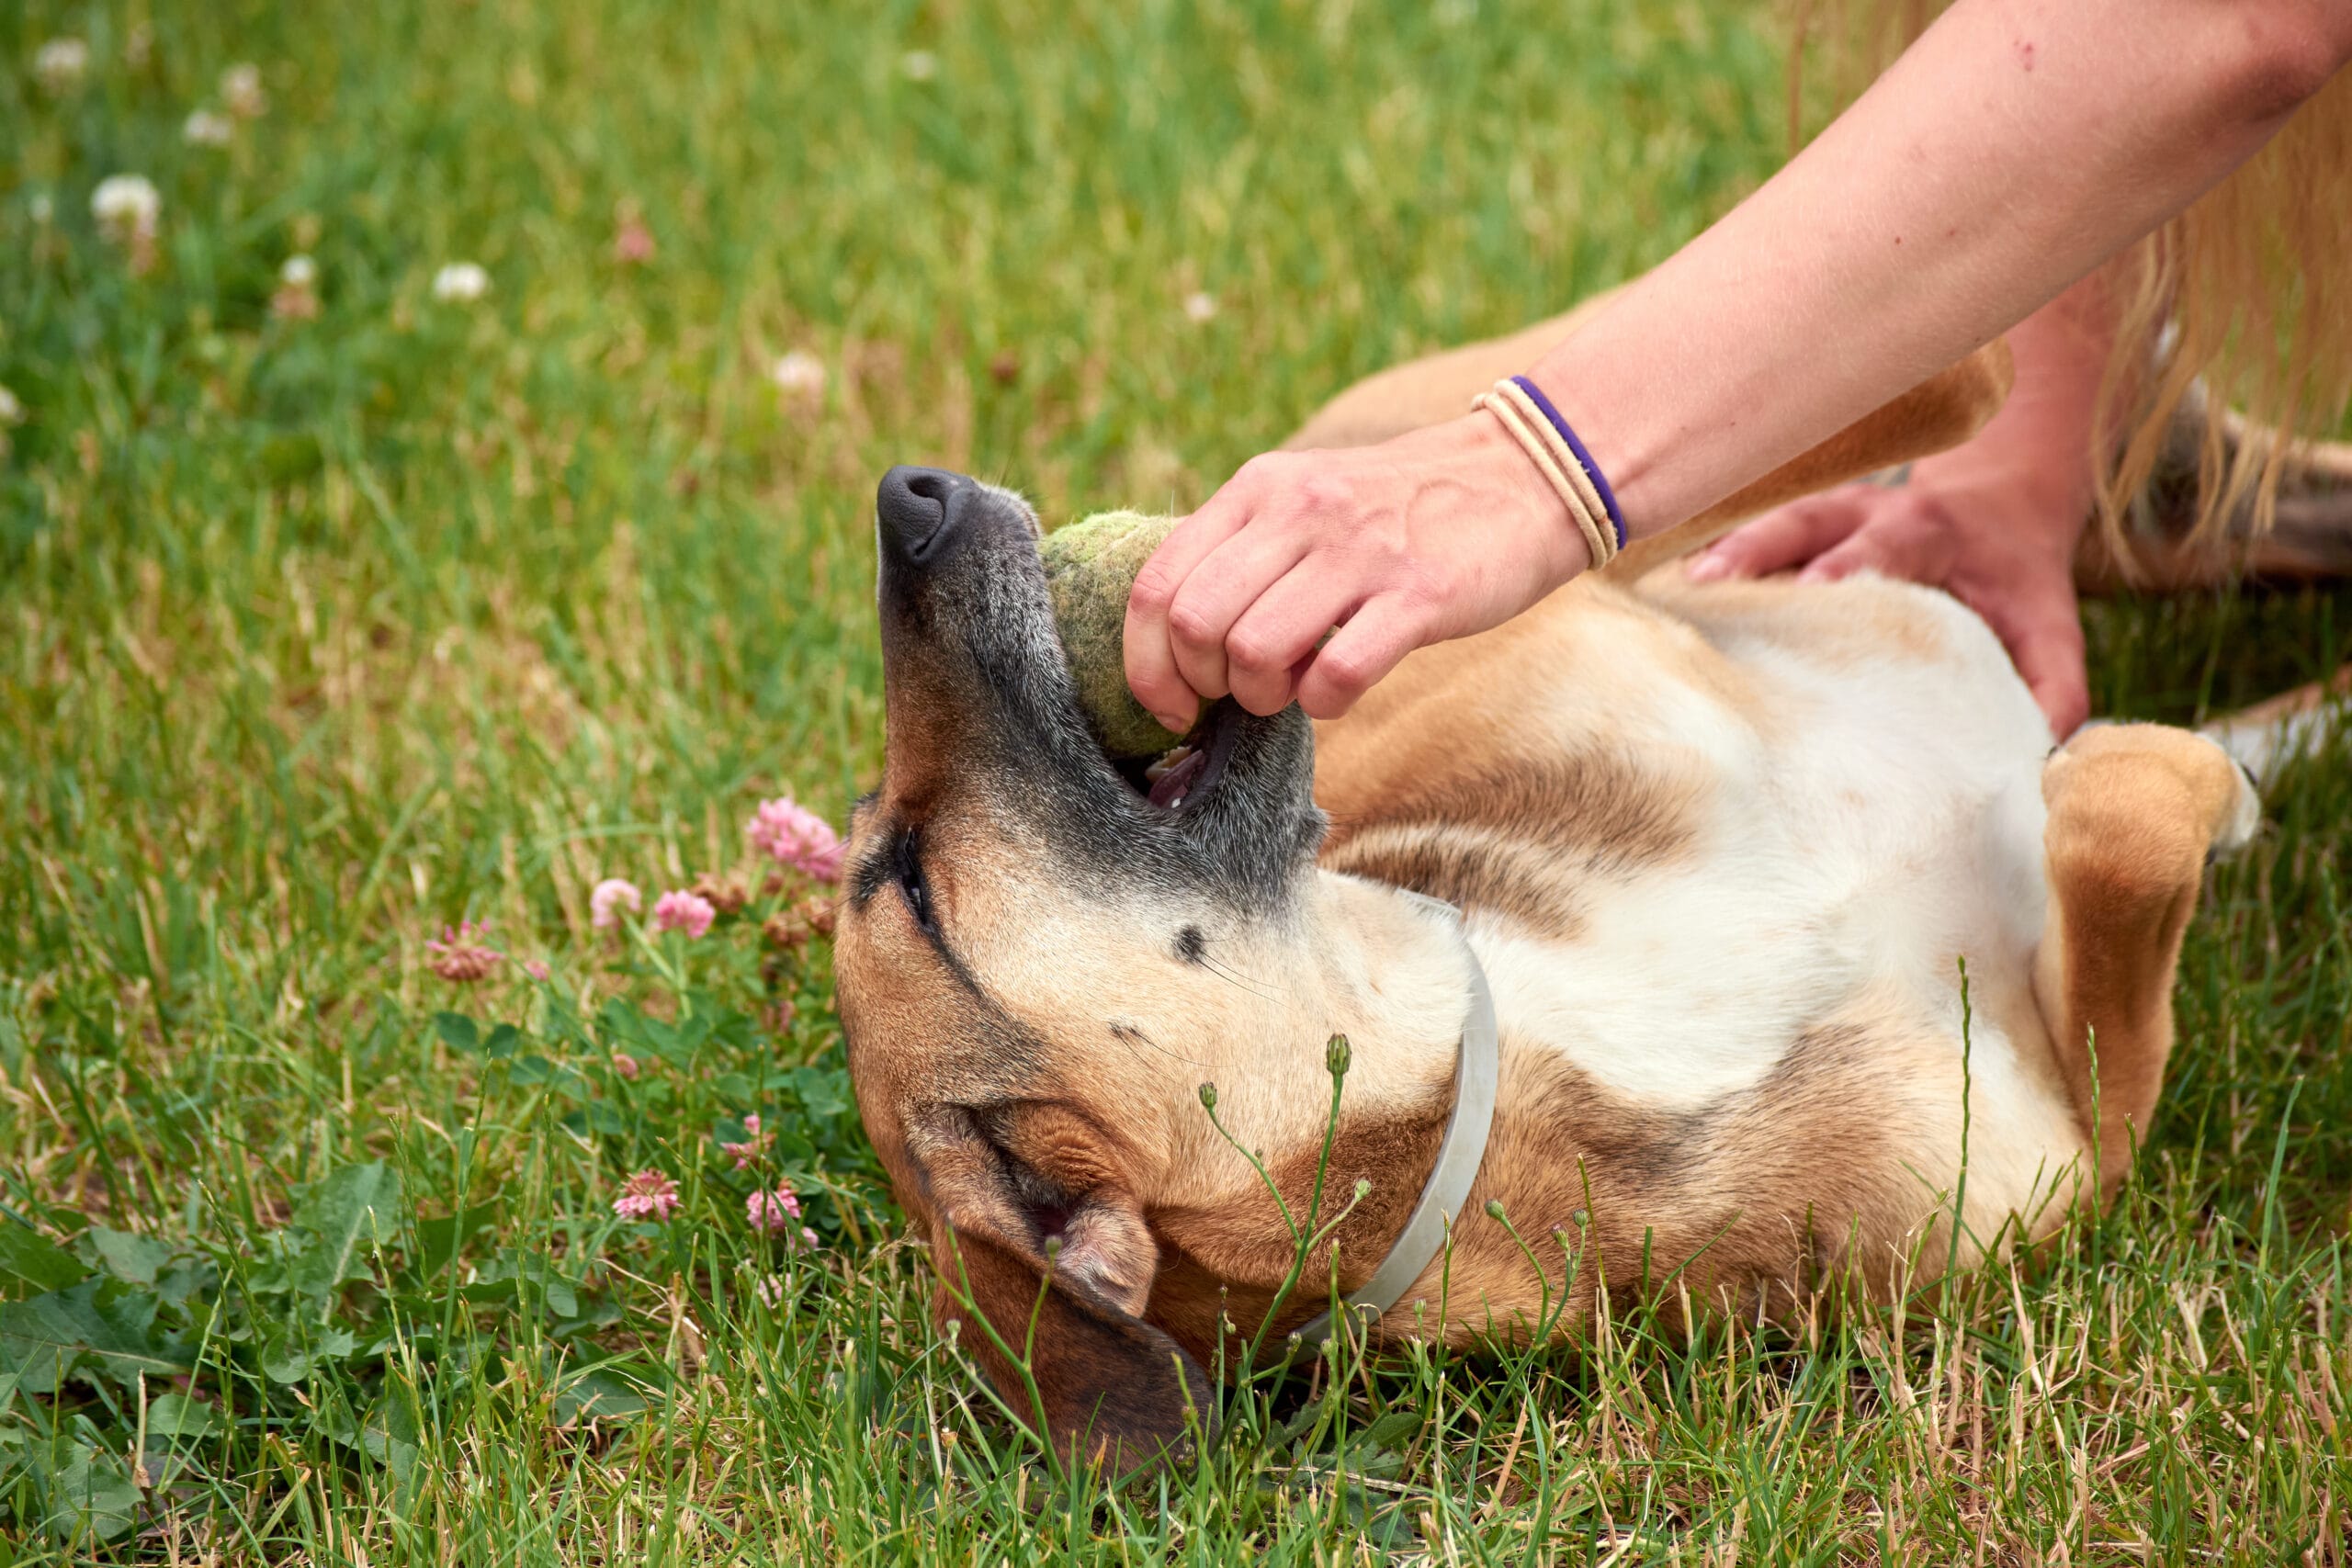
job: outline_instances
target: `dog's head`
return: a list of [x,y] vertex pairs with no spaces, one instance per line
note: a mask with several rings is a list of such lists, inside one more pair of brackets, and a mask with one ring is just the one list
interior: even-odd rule
[[1125,1463],[1149,1458],[1215,1405],[1196,1359],[1147,1316],[1161,1257],[1148,1212],[1211,1130],[1196,1093],[1221,1063],[1260,1053],[1271,1063],[1320,1060],[1320,1012],[1290,987],[1253,987],[1247,976],[1296,935],[1323,823],[1312,797],[1312,731],[1298,710],[1260,718],[1226,701],[1210,705],[1192,739],[1198,759],[1157,784],[1108,761],[1083,717],[1049,609],[1035,514],[1018,496],[952,473],[899,468],[885,478],[878,496],[879,608],[886,671],[887,756],[882,784],[854,812],[835,949],[840,1006],[863,1120],[905,1206],[929,1232],[941,1284],[938,1308],[1024,1419],[1035,1419],[1012,1357],[1029,1362],[1055,1441]]

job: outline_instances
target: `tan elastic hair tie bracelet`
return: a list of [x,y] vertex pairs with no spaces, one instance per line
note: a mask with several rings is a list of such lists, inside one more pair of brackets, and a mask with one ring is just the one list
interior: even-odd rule
[[1474,400],[1474,409],[1488,411],[1519,445],[1557,494],[1588,546],[1591,568],[1605,565],[1621,549],[1624,532],[1611,496],[1556,414],[1522,377],[1502,379]]

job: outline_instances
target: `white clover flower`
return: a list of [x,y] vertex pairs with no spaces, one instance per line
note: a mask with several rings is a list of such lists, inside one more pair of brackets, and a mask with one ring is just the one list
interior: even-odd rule
[[37,192],[30,197],[28,205],[28,216],[37,227],[47,228],[54,220],[54,208],[52,199],[47,192]]
[[828,373],[824,365],[816,355],[802,350],[795,350],[786,354],[777,360],[771,372],[772,379],[784,393],[794,397],[813,398],[821,393],[826,384]]
[[224,70],[220,79],[220,91],[229,112],[239,118],[257,118],[266,111],[267,100],[258,65],[242,62]]
[[315,288],[317,270],[314,261],[306,254],[298,253],[288,256],[281,265],[278,274],[279,286],[271,298],[272,313],[281,320],[301,321],[316,320],[322,307]]
[[469,303],[481,299],[489,290],[492,282],[485,269],[473,262],[458,262],[442,266],[435,274],[432,286],[433,298],[443,302]]
[[44,42],[34,56],[34,73],[43,90],[52,96],[61,96],[78,88],[87,74],[90,60],[89,47],[85,40],[74,37],[60,37]]
[[183,127],[183,141],[189,145],[217,148],[230,146],[234,135],[234,122],[225,114],[208,108],[200,108],[189,114]]
[[26,417],[24,405],[11,389],[0,384],[0,430],[23,423]]
[[1215,297],[1206,291],[1196,290],[1185,298],[1182,308],[1187,318],[1196,324],[1204,324],[1214,319],[1219,310],[1218,303]]
[[900,59],[899,65],[901,73],[907,79],[916,82],[927,82],[936,77],[938,67],[937,56],[929,51],[917,50],[906,52]]
[[131,243],[153,239],[160,215],[160,197],[153,184],[141,175],[117,174],[103,179],[93,191],[91,205],[92,214],[105,238],[117,243]]

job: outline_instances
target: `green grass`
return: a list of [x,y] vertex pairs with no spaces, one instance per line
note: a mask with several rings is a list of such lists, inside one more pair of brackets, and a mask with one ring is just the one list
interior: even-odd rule
[[[1238,1404],[1201,1465],[1119,1495],[1052,1472],[929,1330],[927,1283],[845,1105],[824,943],[765,945],[756,918],[804,891],[786,885],[701,942],[617,940],[589,926],[588,888],[609,874],[657,889],[755,870],[740,828],[758,798],[788,790],[833,818],[877,768],[881,732],[868,525],[872,482],[892,461],[933,460],[1023,486],[1047,513],[1188,502],[1353,377],[1416,349],[1514,325],[1655,262],[1769,171],[1781,147],[1778,36],[1761,16],[1646,0],[968,6],[378,4],[31,4],[0,10],[0,378],[26,407],[0,471],[0,1562],[1342,1562],[1394,1551],[1438,1561],[2339,1562],[2352,1489],[2346,868],[2352,760],[2339,750],[2292,772],[2252,853],[2216,873],[2180,973],[2181,1046],[2149,1161],[2110,1217],[2075,1227],[2042,1269],[1989,1273],[1905,1314],[1674,1345],[1636,1321],[1582,1355],[1340,1362]],[[2323,593],[2102,606],[2092,620],[2101,707],[2184,721],[2334,668],[2352,600]],[[141,276],[92,231],[90,188],[111,172],[145,173],[164,197],[153,266]],[[183,145],[179,127],[237,60],[261,62],[271,105],[224,150]],[[459,919],[486,919],[511,961],[469,987],[437,978],[425,942]],[[748,1229],[752,1175],[791,1179],[822,1245],[787,1251]],[[666,1226],[616,1221],[618,1183],[647,1166],[677,1177],[684,1206]],[[91,40],[89,79],[62,98],[35,87],[33,51],[60,32]],[[279,263],[317,257],[318,319],[272,314]],[[757,1173],[718,1155],[753,1109],[782,1134]],[[467,258],[493,278],[477,306],[434,301],[432,273]],[[828,367],[816,398],[780,392],[769,367],[797,348]],[[657,237],[649,265],[614,259],[620,202]]]

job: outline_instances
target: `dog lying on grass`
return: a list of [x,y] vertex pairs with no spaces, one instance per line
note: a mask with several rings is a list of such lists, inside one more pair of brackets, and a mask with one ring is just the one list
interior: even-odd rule
[[[944,1278],[937,1306],[1017,1413],[1040,1416],[1058,1448],[1125,1464],[1148,1458],[1216,1408],[1204,1367],[1230,1366],[1262,1329],[1279,1341],[1373,1275],[1432,1179],[1480,994],[1490,991],[1500,1049],[1492,1124],[1449,1240],[1366,1330],[1376,1339],[1573,1337],[1606,1300],[1781,1316],[1832,1287],[1886,1299],[2055,1226],[2122,1178],[2163,1083],[2176,959],[2209,852],[2245,841],[2258,818],[2249,782],[2216,745],[2183,729],[2095,728],[2053,751],[2043,719],[1988,629],[1943,593],[1875,579],[1698,586],[1645,570],[1771,502],[1949,445],[1987,418],[2006,389],[2006,360],[1988,354],[1951,370],[1702,520],[1486,635],[1419,651],[1339,723],[1211,705],[1191,740],[1207,761],[1171,805],[1103,754],[1079,707],[1038,565],[1036,517],[1016,495],[936,470],[893,469],[877,503],[888,748],[882,785],[855,809],[835,953],[841,1011],[864,1123]],[[1491,381],[1494,369],[1457,355],[1340,400],[1337,428],[1360,440]],[[1350,1043],[1336,1114],[1327,1042]],[[1317,1226],[1301,1284],[1297,1218]]]

